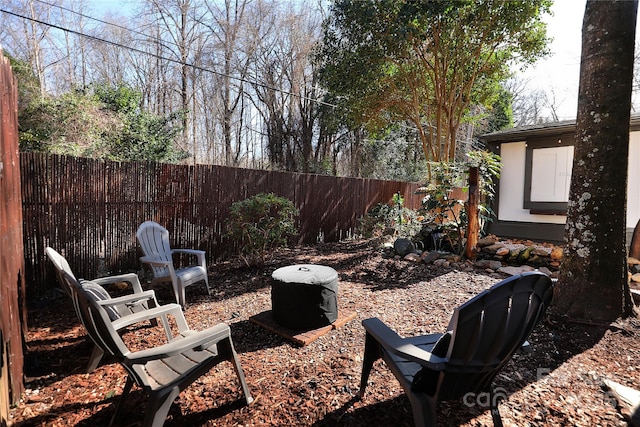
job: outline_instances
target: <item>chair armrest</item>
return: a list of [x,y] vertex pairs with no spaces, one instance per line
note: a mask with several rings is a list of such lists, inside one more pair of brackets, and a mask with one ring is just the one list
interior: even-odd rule
[[221,323],[220,324],[202,331],[187,335],[182,338],[176,339],[166,344],[156,347],[131,353],[125,354],[126,359],[133,364],[143,364],[149,361],[160,359],[180,354],[188,350],[202,350],[225,339],[230,338],[230,329],[228,325]]
[[175,253],[181,253],[195,255],[202,255],[206,254],[206,252],[201,250],[187,249],[183,249],[180,248],[176,249],[172,249],[172,252]]
[[166,261],[150,257],[145,256],[140,258],[140,261],[149,265],[152,267],[165,267],[170,271],[168,276],[173,277],[175,276],[175,269],[172,260]]
[[[181,333],[189,329],[183,314],[181,306],[179,304],[174,303],[170,304],[167,304],[127,315],[113,321],[112,324],[115,330],[119,330],[125,327],[138,323],[169,315],[173,316],[178,327],[178,331]],[[98,304],[102,306],[109,301],[99,301]]]
[[139,293],[143,292],[138,276],[134,273],[127,273],[119,275],[106,277],[104,277],[91,280],[96,283],[101,285],[105,285],[112,284],[120,282],[127,282],[131,284],[133,289],[135,293]]
[[167,261],[154,258],[145,256],[144,257],[140,257],[140,261],[157,267],[171,267],[172,265],[172,261]]
[[193,255],[197,257],[199,263],[203,266],[205,266],[205,258],[206,252],[201,250],[189,249],[183,249],[179,248],[177,249],[172,249],[172,253],[175,254],[182,254]]
[[[365,319],[362,323],[368,334],[372,336],[378,343],[388,351],[399,356],[435,370],[443,370],[448,359],[436,356],[431,353],[412,344],[408,340],[401,337],[378,318]],[[436,334],[427,336],[435,338]]]
[[130,306],[137,305],[145,301],[151,300],[157,303],[154,290],[149,290],[147,291],[143,291],[139,293],[129,294],[118,297],[111,298],[103,300],[97,301],[98,304],[102,306],[113,306],[122,304]]

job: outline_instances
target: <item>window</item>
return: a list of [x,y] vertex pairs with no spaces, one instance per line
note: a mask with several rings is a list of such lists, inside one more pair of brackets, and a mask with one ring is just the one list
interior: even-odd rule
[[567,202],[569,198],[569,188],[573,158],[574,146],[533,149],[532,154],[531,188],[530,197],[531,202]]
[[569,197],[569,190],[574,151],[574,146],[563,142],[573,140],[568,136],[563,137],[552,137],[533,139],[527,143],[525,170],[524,208],[529,209],[531,214],[566,214],[567,204]]

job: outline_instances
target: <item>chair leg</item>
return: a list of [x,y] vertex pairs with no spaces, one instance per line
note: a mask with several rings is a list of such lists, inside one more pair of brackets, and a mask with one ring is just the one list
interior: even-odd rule
[[162,389],[160,393],[149,393],[149,401],[146,410],[143,425],[145,427],[162,427],[166,419],[171,406],[180,393],[179,387],[174,387],[170,389]]
[[253,402],[253,398],[248,387],[242,368],[238,359],[237,354],[234,353],[233,362],[232,362],[245,397],[246,404],[249,405]]
[[128,376],[127,379],[123,392],[118,401],[115,407],[114,412],[111,419],[109,424],[108,427],[111,427],[113,424],[117,415],[121,405],[128,395],[132,387],[133,383],[132,377]]
[[414,419],[414,423],[416,427],[437,427],[437,419],[436,408],[437,402],[434,398],[423,393],[418,394],[408,391],[406,396],[409,398]]
[[[168,318],[166,314],[163,314],[160,318],[164,330],[167,337],[167,340],[171,340],[173,335],[171,329]],[[157,323],[157,319],[153,319],[156,320],[156,325]]]
[[184,287],[181,282],[179,282],[177,278],[172,277],[171,281],[176,301],[182,307],[184,307]]
[[104,354],[104,352],[99,346],[94,344],[94,345],[86,370],[87,373],[90,373],[94,371],[97,367],[100,361]]
[[206,289],[208,293],[209,296],[211,296],[211,290],[209,286],[209,281],[208,276],[205,276],[204,282],[205,280]]
[[381,351],[379,343],[367,332],[365,339],[365,347],[363,359],[363,364],[360,384],[360,388],[357,394],[357,398],[362,398],[368,381],[369,375],[373,366],[374,362],[381,357]]
[[247,405],[250,405],[254,400],[251,394],[242,369],[240,362],[236,353],[232,342],[230,338],[221,341],[217,344],[219,353],[224,359],[229,361],[232,363],[238,379],[240,383]]
[[180,295],[180,305],[183,307],[185,307],[186,303],[186,294],[185,287],[186,286],[182,285],[179,287]]
[[501,417],[498,406],[499,402],[498,401],[498,396],[496,396],[495,391],[493,386],[491,386],[490,391],[490,409],[493,421],[494,427],[504,427],[502,422]]

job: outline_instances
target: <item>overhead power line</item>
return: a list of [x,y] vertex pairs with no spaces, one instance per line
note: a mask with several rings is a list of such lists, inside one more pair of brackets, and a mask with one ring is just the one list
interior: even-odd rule
[[313,102],[333,108],[338,107],[331,103],[291,92],[262,83],[240,77],[229,75],[197,65],[166,57],[129,46],[84,33],[54,24],[30,17],[11,11],[4,9],[0,9],[0,12],[43,25],[82,37],[102,43],[106,43],[119,48],[128,50],[162,60],[193,68],[195,70],[206,72],[245,83],[284,94]]
[[[43,0],[34,0],[40,3],[48,6],[57,8],[66,12],[71,13],[76,15],[99,23],[117,28],[126,31],[126,32],[138,35],[148,39],[152,39],[159,43],[160,42],[156,37],[151,37],[147,34],[140,31],[134,30],[124,26],[111,22],[100,19],[68,8],[61,5],[54,4],[47,2]],[[168,41],[162,40],[162,44],[167,44],[172,45],[178,47],[178,44],[172,41]]]

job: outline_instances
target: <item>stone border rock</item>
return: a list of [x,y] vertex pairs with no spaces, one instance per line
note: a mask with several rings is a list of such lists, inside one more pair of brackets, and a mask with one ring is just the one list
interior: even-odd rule
[[[423,251],[414,247],[418,247],[408,239],[398,239],[393,243],[385,243],[382,249],[384,257],[402,259],[412,262],[421,262],[439,267],[450,267],[465,271],[480,269],[490,274],[499,273],[506,275],[515,275],[528,271],[539,270],[553,278],[557,278],[563,255],[563,248],[554,244],[529,241],[513,241],[501,239],[495,236],[487,236],[479,240],[477,245],[479,252],[475,261],[464,260],[459,256],[449,252],[433,251]],[[629,256],[628,260],[629,270],[629,278],[633,288],[636,288],[640,296],[640,261]]]
[[500,273],[506,275],[516,275],[526,271],[539,270],[556,279],[562,258],[562,248],[551,244],[544,244],[527,241],[521,242],[503,241],[494,236],[489,236],[479,240],[478,245],[479,252],[476,261],[463,260],[461,256],[447,252],[433,251],[423,251],[415,248],[408,239],[398,238],[392,243],[385,243],[382,248],[383,256],[390,258],[403,259],[410,262],[421,262],[439,267],[449,267],[467,271],[474,269],[481,269],[488,273]]

